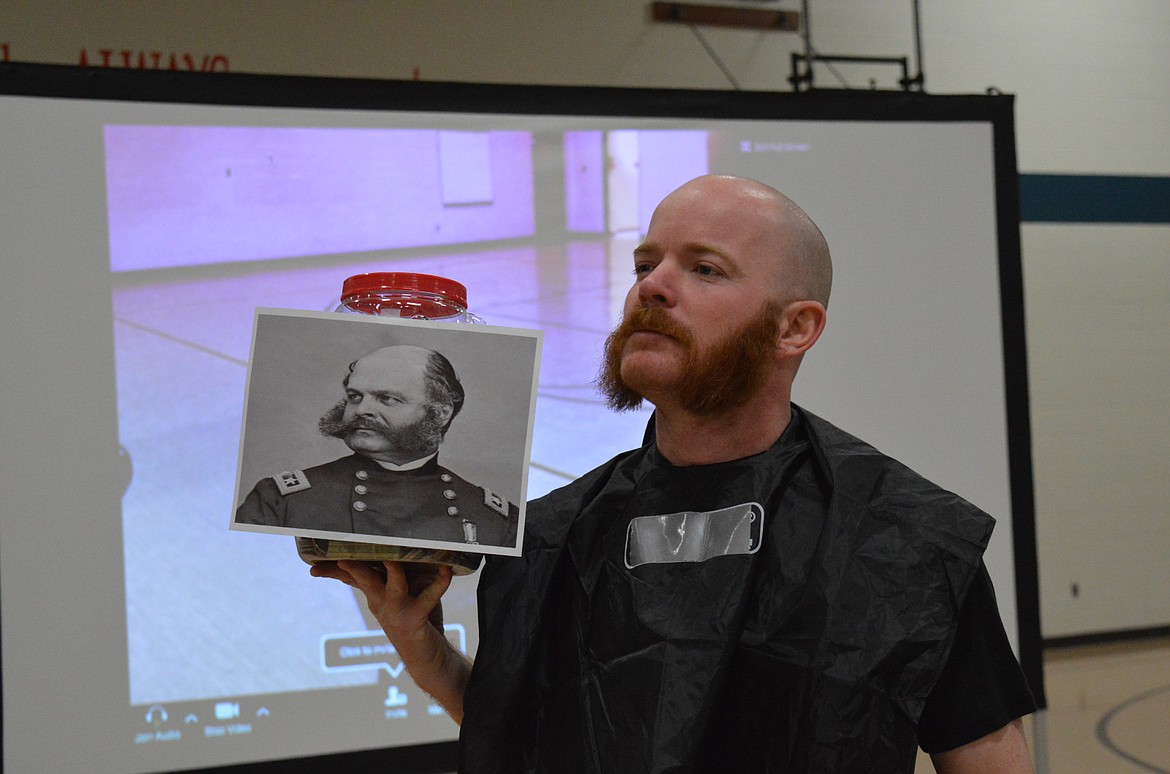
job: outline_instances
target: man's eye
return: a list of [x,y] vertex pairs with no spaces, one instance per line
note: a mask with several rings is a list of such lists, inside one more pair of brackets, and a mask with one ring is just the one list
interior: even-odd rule
[[360,402],[361,398],[360,394],[356,393],[348,393],[346,397],[349,403],[356,403]]
[[705,264],[698,264],[695,268],[696,273],[705,276],[719,276],[721,273],[716,267]]
[[636,276],[646,274],[653,270],[653,265],[646,263],[637,263],[634,268],[634,273]]

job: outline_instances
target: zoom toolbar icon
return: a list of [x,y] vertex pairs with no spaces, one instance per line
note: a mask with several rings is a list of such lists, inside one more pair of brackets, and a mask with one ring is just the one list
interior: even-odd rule
[[217,720],[230,720],[240,717],[240,706],[238,702],[217,702],[214,708],[215,716]]

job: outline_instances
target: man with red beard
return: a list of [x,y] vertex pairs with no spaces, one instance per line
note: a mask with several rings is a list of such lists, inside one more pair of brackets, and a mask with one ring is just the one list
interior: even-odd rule
[[832,271],[824,236],[800,208],[772,188],[740,177],[706,176],[685,184],[661,202],[634,257],[635,276],[620,325],[607,342],[600,385],[613,409],[630,409],[647,399],[656,409],[646,443],[528,506],[523,557],[490,559],[479,584],[481,641],[474,665],[448,645],[434,621],[450,572],[422,581],[389,564],[385,576],[351,563],[315,572],[359,587],[417,682],[461,722],[460,772],[913,772],[918,745],[932,754],[938,772],[1030,772],[1020,717],[1036,707],[1003,630],[982,556],[992,528],[992,517],[791,402],[791,388],[801,360],[824,330]]
[[516,542],[518,507],[491,491],[472,484],[438,464],[438,448],[464,401],[464,390],[447,358],[435,351],[412,346],[395,346],[379,349],[352,363],[342,382],[346,397],[319,419],[321,433],[341,439],[354,454],[305,470],[287,471],[259,481],[237,510],[237,522],[329,532],[353,533],[453,543],[511,546]]

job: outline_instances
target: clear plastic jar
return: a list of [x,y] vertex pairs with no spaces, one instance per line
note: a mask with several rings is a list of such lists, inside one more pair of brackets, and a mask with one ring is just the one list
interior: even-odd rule
[[[470,324],[483,324],[484,320],[468,311],[466,287],[457,281],[435,275],[398,272],[379,272],[351,276],[344,281],[335,312]],[[373,544],[319,538],[297,537],[296,542],[299,556],[310,564],[323,561],[354,560],[372,562],[393,561],[451,565],[456,574],[470,574],[478,568],[482,560],[482,554],[453,550]]]

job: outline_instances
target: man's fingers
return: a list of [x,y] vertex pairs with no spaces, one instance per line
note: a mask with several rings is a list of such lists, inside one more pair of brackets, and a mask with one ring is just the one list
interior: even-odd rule
[[329,561],[325,562],[314,563],[310,567],[310,573],[313,577],[334,579],[352,586],[355,585],[353,579],[350,574],[339,567],[337,562]]
[[384,584],[387,592],[394,595],[396,599],[402,599],[410,596],[409,586],[406,568],[403,563],[394,561],[383,561],[383,565],[385,576]]
[[382,568],[366,562],[351,560],[343,560],[336,563],[340,570],[348,574],[353,580],[353,585],[368,594],[372,592],[384,593],[391,585],[388,578],[383,574]]
[[[444,617],[441,597],[448,589],[453,578],[453,569],[448,566],[444,566],[431,585],[424,590],[422,595],[425,599],[424,604],[433,605],[428,615],[428,619],[432,626],[441,632],[444,631]],[[430,601],[433,596],[434,602]]]
[[437,628],[442,628],[442,616],[440,600],[451,584],[453,572],[450,566],[418,563],[385,562],[387,576],[386,585],[387,597],[396,603],[404,613],[413,610],[415,615],[427,614]]
[[450,586],[453,575],[452,567],[444,565],[439,568],[432,581],[417,594],[418,601],[425,609],[431,609],[437,605]]
[[432,584],[440,571],[441,565],[426,563],[412,563],[402,566],[407,582],[409,594],[416,597],[426,588]]

